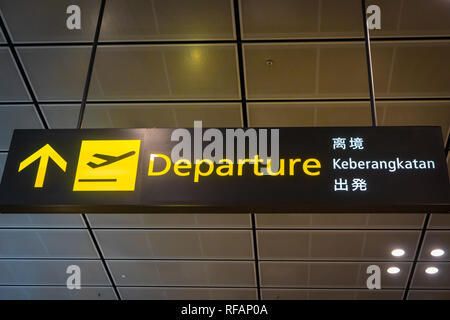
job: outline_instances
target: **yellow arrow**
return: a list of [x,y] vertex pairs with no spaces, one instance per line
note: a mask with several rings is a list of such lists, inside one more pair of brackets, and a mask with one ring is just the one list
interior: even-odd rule
[[65,172],[66,171],[67,163],[48,143],[46,145],[21,162],[19,166],[18,172],[22,171],[25,168],[35,161],[40,158],[40,160],[34,187],[37,188],[42,188],[43,186],[45,176],[47,168],[49,157]]

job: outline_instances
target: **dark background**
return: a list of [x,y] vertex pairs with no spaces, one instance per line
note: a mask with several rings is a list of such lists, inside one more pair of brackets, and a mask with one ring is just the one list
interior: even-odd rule
[[[172,129],[64,130],[41,131],[31,130],[17,130],[14,135],[2,182],[2,203],[12,205],[6,210],[42,212],[53,207],[60,212],[71,212],[82,209],[88,212],[116,212],[121,210],[178,212],[182,211],[235,212],[337,212],[354,211],[359,212],[448,210],[449,185],[440,129],[436,127],[391,127],[385,128],[354,127],[350,128],[280,128],[280,159],[285,159],[286,176],[254,176],[253,165],[244,165],[243,176],[237,176],[237,165],[233,176],[221,177],[214,174],[199,178],[199,182],[193,182],[194,170],[186,177],[177,176],[173,171],[173,163],[168,173],[160,176],[147,176],[150,153],[161,153],[170,157],[173,146],[179,142],[170,142]],[[125,140],[138,139],[142,140],[135,192],[121,191],[72,191],[79,153],[82,140],[104,140]],[[394,160],[398,157],[402,160],[434,160],[437,167],[433,170],[399,170],[392,172],[385,170],[332,170],[332,158],[346,160],[351,157],[354,161],[365,160]],[[18,173],[18,164],[47,143],[51,145],[69,163],[65,173],[50,160],[43,188],[33,188],[37,169],[38,161]],[[303,173],[301,166],[307,158],[317,158],[321,163],[320,176],[310,176]],[[368,190],[364,192],[351,190],[352,178],[366,179]],[[348,179],[349,192],[334,191],[334,179]],[[296,175],[288,176],[289,158],[299,158],[303,161],[296,167]],[[351,137],[362,137],[364,149],[351,150],[349,142]],[[347,149],[333,149],[333,139],[337,137],[346,137]],[[224,153],[227,147],[224,138]],[[226,129],[221,129],[224,137]]]

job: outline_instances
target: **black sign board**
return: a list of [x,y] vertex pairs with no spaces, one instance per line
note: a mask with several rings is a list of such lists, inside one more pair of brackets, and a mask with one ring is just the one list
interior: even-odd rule
[[[0,187],[0,212],[54,213],[178,213],[182,212],[199,213],[272,213],[397,212],[450,212],[450,187],[440,127],[361,127],[339,128],[319,128],[254,128],[250,132],[240,129],[112,129],[52,130],[15,130]],[[240,144],[238,137],[244,137],[244,144]],[[181,159],[174,158],[174,154],[179,154]]]

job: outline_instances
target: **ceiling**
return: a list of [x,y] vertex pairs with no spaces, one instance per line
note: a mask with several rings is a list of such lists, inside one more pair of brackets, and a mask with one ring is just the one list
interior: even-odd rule
[[[142,0],[138,1],[108,0],[100,16],[102,0],[0,0],[0,175],[5,163],[13,130],[17,128],[76,128],[81,105],[86,103],[82,128],[165,127],[193,126],[193,120],[203,120],[203,127],[282,126],[370,126],[372,122],[361,0],[305,0]],[[0,214],[0,299],[407,299],[450,299],[450,215],[422,214],[119,214],[5,214]],[[450,130],[450,2],[443,0],[373,0],[381,9],[381,30],[370,30],[377,120],[379,126],[402,125],[430,125],[442,127],[445,148]],[[67,5],[78,4],[82,13],[82,30],[67,30],[65,22]],[[69,290],[65,287],[67,265],[81,266],[83,290]],[[381,290],[366,290],[366,267],[374,264],[380,266],[382,273]],[[447,253],[437,259],[429,254],[435,248],[444,248]],[[394,258],[390,251],[403,247],[406,255]],[[440,271],[431,276],[424,271],[432,265]],[[385,272],[392,265],[401,269],[396,275]],[[97,42],[95,35],[99,19],[101,23]],[[87,77],[91,61],[93,74]]]

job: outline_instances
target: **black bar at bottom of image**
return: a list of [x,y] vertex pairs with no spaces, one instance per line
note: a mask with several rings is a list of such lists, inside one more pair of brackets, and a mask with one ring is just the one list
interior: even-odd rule
[[[423,304],[438,303],[447,304],[448,301],[412,301],[362,300],[358,301],[330,300],[315,300],[311,301],[285,300],[249,301],[235,300],[172,300],[110,301],[14,301],[0,301],[0,306],[4,310],[11,308],[17,316],[29,312],[46,314],[53,313],[57,315],[56,309],[51,313],[52,308],[61,306],[76,313],[79,307],[91,305],[89,309],[83,309],[91,314],[97,312],[103,316],[110,314],[118,315],[122,311],[140,315],[153,319],[292,319],[307,316],[319,317],[329,315],[335,317],[339,315],[361,319],[369,315],[373,317],[400,314],[404,317],[406,313],[415,313],[428,307]],[[24,305],[27,308],[19,308]]]

